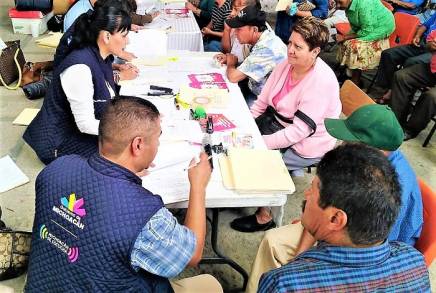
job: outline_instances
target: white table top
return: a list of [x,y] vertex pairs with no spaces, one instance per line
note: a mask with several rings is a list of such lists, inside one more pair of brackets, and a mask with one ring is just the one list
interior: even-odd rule
[[[266,206],[277,207],[273,209],[273,215],[277,223],[280,225],[283,212],[281,207],[286,203],[287,198],[287,194],[275,194],[271,193],[253,194],[244,194],[226,189],[223,185],[218,162],[214,154],[214,167],[211,178],[206,193],[206,207],[210,208],[229,207],[249,207]],[[167,81],[156,84],[154,81],[152,84],[172,87],[176,90],[182,85],[188,85],[188,80],[187,75],[194,73],[211,73],[216,72],[221,73],[225,78],[225,68],[218,68],[214,66],[212,57],[216,53],[206,53],[174,51],[169,53],[169,56],[173,57],[177,56],[177,62],[170,62],[159,70],[155,67],[140,67],[141,72],[151,70],[155,72],[159,71],[168,76]],[[232,130],[240,133],[250,133],[253,138],[253,144],[255,148],[262,149],[266,148],[264,141],[254,121],[247,105],[237,84],[229,82],[226,78],[230,93],[230,100],[227,107],[219,109],[206,109],[211,113],[222,113],[238,127]],[[132,81],[131,85],[122,86],[122,94],[129,94],[134,95],[143,92],[137,90],[144,86]],[[187,208],[187,200],[166,205],[171,208]],[[174,110],[164,113],[164,117],[176,117],[178,113],[173,104]],[[189,186],[187,174],[185,174],[187,187],[185,187],[185,191],[189,190]],[[157,98],[151,98],[150,101],[156,101],[158,108],[161,101],[156,100]],[[290,194],[296,191],[294,187]],[[159,111],[165,111],[167,108]],[[168,192],[167,188],[164,192]]]

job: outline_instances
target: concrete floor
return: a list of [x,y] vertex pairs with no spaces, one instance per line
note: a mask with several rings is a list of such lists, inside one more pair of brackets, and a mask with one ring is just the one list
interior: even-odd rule
[[[26,99],[21,89],[14,91],[9,91],[0,86],[0,157],[10,155],[26,175],[30,178],[30,182],[11,191],[0,194],[0,205],[3,210],[3,219],[7,225],[15,229],[31,230],[34,212],[34,183],[37,175],[43,167],[42,163],[38,160],[34,152],[23,142],[22,137],[25,127],[12,125],[13,120],[25,107],[38,108],[42,105],[42,100],[31,101]],[[263,233],[261,232],[249,234],[235,232],[229,228],[229,223],[233,218],[243,215],[252,213],[255,209],[242,209],[238,210],[226,210],[221,213],[219,243],[223,251],[239,263],[245,269],[249,271]],[[418,175],[426,181],[436,191],[436,136],[426,149],[420,146],[429,131],[429,127],[415,139],[404,143],[401,148]],[[53,59],[54,50],[40,48],[36,46],[31,36],[27,35],[13,35],[11,23],[7,15],[8,9],[13,6],[13,0],[0,1],[0,37],[4,40],[12,40],[19,39],[27,61],[44,61]],[[242,278],[227,266],[223,265],[202,265],[197,269],[190,269],[183,272],[182,277],[205,272],[211,273],[219,279],[225,289],[239,287],[242,283]],[[305,174],[305,176],[296,178],[294,180],[297,191],[289,197],[285,209],[284,224],[293,219],[299,217],[303,191],[309,184],[312,179],[312,174]],[[18,292],[22,291],[24,285],[25,275],[18,278],[0,283],[12,287]],[[436,261],[430,268],[432,287],[436,289]],[[210,254],[210,245],[208,244],[205,251],[205,256]]]

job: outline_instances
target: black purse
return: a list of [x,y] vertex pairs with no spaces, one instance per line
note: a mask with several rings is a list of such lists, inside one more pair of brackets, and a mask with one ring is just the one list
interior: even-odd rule
[[[293,124],[293,120],[289,118],[285,117],[277,112],[272,106],[267,106],[266,111],[256,118],[255,121],[261,134],[264,135],[269,135],[281,130],[285,128],[279,121],[289,124]],[[316,131],[317,126],[315,122],[308,116],[301,111],[297,110],[294,115],[300,119],[308,125],[312,130],[308,137],[312,136]],[[291,146],[285,148],[279,149],[283,153],[287,151]]]

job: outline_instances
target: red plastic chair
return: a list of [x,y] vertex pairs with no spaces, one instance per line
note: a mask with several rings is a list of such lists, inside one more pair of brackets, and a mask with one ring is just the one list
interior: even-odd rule
[[420,23],[419,19],[415,16],[405,13],[397,12],[394,14],[395,22],[395,31],[391,35],[389,39],[391,48],[401,45],[410,44],[412,41],[415,34],[416,30]]
[[424,221],[422,230],[421,235],[414,247],[421,252],[424,256],[426,264],[429,267],[434,259],[436,258],[436,228],[435,230],[436,222],[436,194],[422,179],[418,178],[418,182],[420,187],[423,204],[423,221]]

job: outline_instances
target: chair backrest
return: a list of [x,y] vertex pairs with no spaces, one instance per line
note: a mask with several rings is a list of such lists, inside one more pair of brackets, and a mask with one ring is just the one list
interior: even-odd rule
[[400,12],[396,12],[394,15],[395,21],[395,26],[396,26],[394,31],[391,35],[389,39],[390,47],[395,47],[401,45],[410,44],[412,41],[415,34],[417,28],[420,23],[419,19],[415,16],[408,14]]
[[342,86],[340,90],[340,97],[342,105],[342,111],[345,116],[349,116],[353,111],[362,106],[370,104],[375,104],[375,102],[364,92],[350,80],[346,80]]
[[382,4],[390,11],[392,12],[394,9],[394,7],[389,3],[385,1],[381,0]]
[[423,204],[423,226],[421,234],[418,240],[415,245],[415,248],[421,252],[424,256],[427,266],[430,266],[432,262],[436,257],[436,194],[422,179],[418,178],[418,182],[420,187]]

